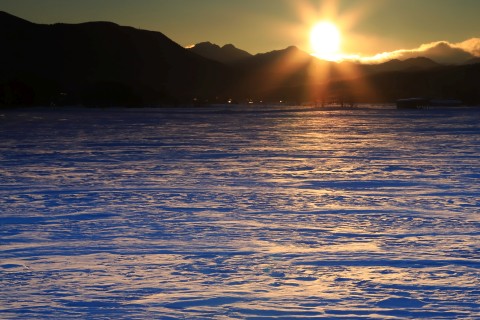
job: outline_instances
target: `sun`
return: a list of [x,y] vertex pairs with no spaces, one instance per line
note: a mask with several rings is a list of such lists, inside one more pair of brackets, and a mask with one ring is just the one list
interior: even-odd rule
[[313,51],[313,55],[319,58],[327,60],[335,61],[340,59],[340,54],[339,56],[341,41],[341,35],[339,29],[333,23],[324,21],[325,22],[320,22],[314,25],[310,33],[310,38],[311,46]]

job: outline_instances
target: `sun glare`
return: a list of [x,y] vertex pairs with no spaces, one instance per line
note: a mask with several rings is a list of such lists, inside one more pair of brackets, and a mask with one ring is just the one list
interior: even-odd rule
[[340,59],[340,55],[341,35],[339,30],[333,23],[327,22],[319,22],[311,29],[310,38],[311,46],[313,51],[313,55],[319,58],[327,60],[335,61]]

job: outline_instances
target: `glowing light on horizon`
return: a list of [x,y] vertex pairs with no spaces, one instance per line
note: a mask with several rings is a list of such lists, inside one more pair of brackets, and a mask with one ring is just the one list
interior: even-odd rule
[[336,61],[340,59],[341,34],[337,26],[330,22],[323,21],[316,24],[312,29],[310,33],[310,40],[311,46],[313,50],[313,55],[319,58],[327,60]]
[[[343,9],[339,4],[340,0],[327,0],[317,1],[299,0],[291,3],[292,9],[296,11],[301,23],[289,27],[292,38],[297,37],[298,46],[311,53],[311,55],[323,60],[328,60],[337,62],[346,61],[362,62],[366,61],[374,63],[377,57],[366,56],[361,52],[366,48],[377,47],[379,40],[371,35],[359,34],[357,28],[360,22],[368,17],[369,13],[382,4],[374,1],[363,1],[354,3]],[[327,45],[314,35],[319,31],[314,31],[318,25],[325,23],[332,24],[338,33],[338,49],[326,52],[323,46]]]

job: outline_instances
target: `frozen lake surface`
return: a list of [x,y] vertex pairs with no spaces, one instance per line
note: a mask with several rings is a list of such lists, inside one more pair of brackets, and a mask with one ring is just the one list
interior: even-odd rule
[[231,111],[222,108],[191,110],[46,110],[0,111],[0,319],[415,319],[480,319],[480,111],[471,109],[414,111],[372,109],[311,111],[235,109]]

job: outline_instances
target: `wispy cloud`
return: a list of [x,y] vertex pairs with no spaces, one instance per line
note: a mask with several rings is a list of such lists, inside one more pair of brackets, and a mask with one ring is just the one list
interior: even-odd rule
[[369,57],[364,57],[356,55],[345,55],[343,60],[352,60],[364,63],[379,63],[394,59],[404,60],[417,57],[426,57],[443,64],[454,64],[463,63],[466,61],[475,57],[480,57],[480,38],[472,38],[459,43],[452,43],[445,41],[441,41],[424,44],[417,48],[411,49],[402,49],[389,52],[385,52]]
[[457,44],[455,46],[464,50],[468,52],[477,57],[480,57],[480,38],[473,38]]

